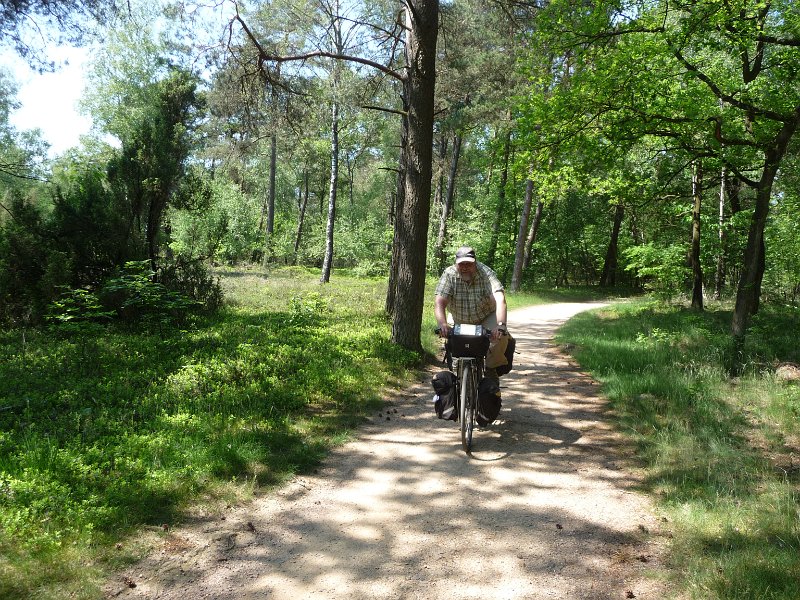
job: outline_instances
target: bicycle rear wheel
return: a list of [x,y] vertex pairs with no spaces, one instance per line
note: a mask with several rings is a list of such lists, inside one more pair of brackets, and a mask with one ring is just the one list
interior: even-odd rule
[[474,373],[475,366],[471,360],[463,360],[460,377],[461,388],[459,402],[460,400],[460,420],[462,443],[462,447],[467,454],[471,454],[473,432],[475,422],[476,400],[477,392]]

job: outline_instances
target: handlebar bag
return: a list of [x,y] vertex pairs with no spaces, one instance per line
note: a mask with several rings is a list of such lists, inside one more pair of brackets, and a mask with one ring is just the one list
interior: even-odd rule
[[486,335],[482,326],[460,325],[456,325],[449,339],[449,350],[453,357],[466,357],[483,358],[488,350],[490,343],[490,338]]

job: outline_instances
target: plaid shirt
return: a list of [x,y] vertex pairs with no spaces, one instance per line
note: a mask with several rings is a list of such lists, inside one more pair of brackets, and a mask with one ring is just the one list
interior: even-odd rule
[[477,268],[474,278],[470,283],[462,279],[455,265],[451,265],[444,271],[436,288],[435,295],[444,297],[448,299],[448,310],[453,316],[455,324],[481,324],[496,308],[496,301],[493,294],[504,289],[502,284],[493,270],[480,262],[476,262]]

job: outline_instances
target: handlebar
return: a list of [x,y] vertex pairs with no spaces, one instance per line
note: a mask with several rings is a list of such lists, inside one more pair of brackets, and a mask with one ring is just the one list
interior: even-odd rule
[[[447,338],[451,337],[455,335],[468,335],[472,336],[476,335],[491,336],[492,331],[480,325],[475,326],[469,325],[468,327],[480,328],[480,332],[468,333],[457,332],[456,330],[465,325],[457,325],[453,327],[448,326],[449,332]],[[507,328],[504,326],[495,328],[500,332],[507,335]],[[438,326],[434,328],[434,333],[441,336],[442,328]]]

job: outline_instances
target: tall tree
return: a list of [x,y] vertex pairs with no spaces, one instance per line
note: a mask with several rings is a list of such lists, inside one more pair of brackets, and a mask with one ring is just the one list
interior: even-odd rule
[[46,153],[46,143],[41,139],[40,131],[19,131],[11,125],[9,119],[12,111],[19,106],[17,98],[17,85],[10,73],[5,68],[0,68],[0,181],[3,191],[0,202],[4,199],[5,195],[12,190],[27,187],[30,183],[44,178],[43,166]]
[[165,209],[173,200],[185,173],[187,161],[194,146],[194,131],[204,103],[197,90],[198,77],[176,63],[185,58],[170,41],[169,27],[157,27],[156,22],[161,16],[160,7],[136,6],[141,12],[132,13],[109,30],[106,43],[94,57],[88,76],[90,82],[82,104],[92,112],[97,136],[109,135],[115,138],[122,147],[109,165],[109,178],[118,191],[123,194],[128,206],[128,241],[131,251],[120,249],[123,254],[148,257],[155,268],[159,252],[159,238]]
[[110,177],[126,189],[131,205],[129,228],[140,222],[146,245],[146,254],[154,271],[157,267],[159,255],[159,239],[164,211],[175,195],[184,174],[192,143],[191,133],[197,110],[201,103],[196,93],[197,81],[190,73],[176,69],[166,78],[153,84],[152,105],[139,106],[140,120],[136,122],[130,136],[123,139],[120,155],[110,166]]
[[692,299],[691,304],[692,308],[702,311],[704,307],[703,298],[703,274],[701,258],[701,219],[703,174],[701,161],[695,160],[692,167],[692,195],[693,199],[691,245],[689,256],[692,269]]
[[[447,226],[448,220],[452,212],[455,193],[458,164],[461,155],[462,137],[460,133],[456,133],[453,138],[452,152],[450,162],[444,197],[443,201],[440,204],[439,226],[434,249],[434,256],[436,260],[437,273],[445,267],[446,261],[444,248],[447,232]],[[447,143],[442,143],[443,148],[447,147]]]
[[523,203],[523,207],[518,230],[515,251],[515,258],[510,289],[513,293],[521,290],[522,274],[524,263],[526,233],[528,229],[532,204],[534,184],[533,180],[529,178],[526,181],[526,188]]
[[306,61],[323,58],[349,61],[369,66],[401,83],[402,114],[404,143],[401,161],[404,197],[398,199],[398,207],[395,225],[395,242],[392,254],[394,279],[389,294],[394,296],[392,319],[392,341],[409,349],[421,351],[421,329],[424,294],[431,184],[436,49],[439,7],[438,0],[408,0],[403,3],[404,59],[401,69],[393,68],[394,52],[389,57],[388,64],[360,56],[342,54],[327,50],[313,49],[289,56],[277,54],[262,43],[249,26],[245,16],[238,11],[231,21],[231,32],[234,25],[240,26],[247,40],[257,49],[259,67],[269,73],[269,66],[290,61]]
[[600,286],[615,286],[616,280],[618,265],[618,252],[619,236],[625,211],[624,204],[621,200],[617,200],[614,212],[614,216],[610,238],[606,254],[602,273],[599,282]]

